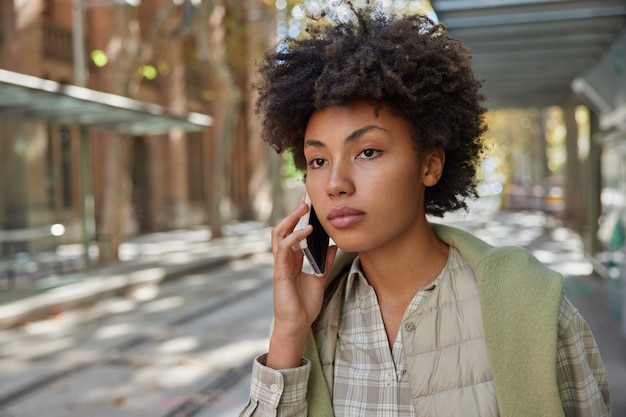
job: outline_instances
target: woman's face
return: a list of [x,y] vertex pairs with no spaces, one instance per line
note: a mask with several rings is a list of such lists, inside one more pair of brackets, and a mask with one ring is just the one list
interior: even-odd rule
[[407,123],[403,119],[393,115],[383,106],[376,117],[373,105],[365,101],[357,101],[347,106],[331,107],[314,112],[307,125],[304,142],[304,152],[307,163],[306,187],[321,223],[338,246],[346,251],[362,253],[410,241],[425,223],[424,204],[424,191],[426,186],[434,185],[440,177],[443,166],[443,154],[435,152],[418,159]]

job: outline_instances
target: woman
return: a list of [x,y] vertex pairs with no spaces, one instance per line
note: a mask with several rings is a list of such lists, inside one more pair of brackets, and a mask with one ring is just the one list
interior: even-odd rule
[[425,16],[390,16],[371,6],[357,8],[348,2],[350,14],[331,12],[310,26],[308,38],[290,39],[266,57],[260,71],[258,110],[264,115],[263,136],[276,150],[292,149],[296,166],[306,172],[306,188],[322,226],[337,245],[328,249],[326,274],[321,277],[302,272],[303,255],[298,246],[311,232],[311,227],[293,231],[299,219],[310,209],[303,202],[273,229],[275,320],[268,353],[255,360],[250,401],[241,415],[270,416],[609,416],[609,396],[604,367],[587,325],[563,294],[562,277],[519,248],[495,248],[460,230],[428,223],[426,215],[438,216],[466,207],[464,199],[475,196],[476,171],[484,146],[482,137],[485,130],[480,82],[475,79],[466,48]]

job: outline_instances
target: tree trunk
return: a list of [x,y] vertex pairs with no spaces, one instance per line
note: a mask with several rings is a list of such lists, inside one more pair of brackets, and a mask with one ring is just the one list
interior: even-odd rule
[[[229,67],[224,61],[224,55],[212,53],[215,48],[210,48],[206,26],[195,25],[194,30],[198,57],[207,67],[211,73],[215,75],[215,81],[213,85],[217,88],[214,101],[220,104],[214,107],[213,119],[214,119],[213,129],[216,142],[214,148],[212,193],[208,197],[207,212],[208,224],[214,238],[222,235],[222,228],[224,224],[224,218],[222,210],[227,182],[227,161],[231,153],[233,139],[236,127],[240,97],[240,94]],[[204,1],[198,12],[198,21],[209,22],[216,5],[214,1]],[[223,37],[217,41],[223,41]],[[221,26],[226,23],[220,22]]]

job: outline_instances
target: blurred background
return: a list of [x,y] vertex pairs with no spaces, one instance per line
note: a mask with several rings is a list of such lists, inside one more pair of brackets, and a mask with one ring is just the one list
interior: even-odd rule
[[[0,0],[0,308],[23,301],[32,315],[19,320],[15,309],[0,318],[4,330],[44,317],[53,317],[71,304],[48,303],[34,314],[35,296],[100,276],[112,276],[114,268],[133,264],[136,271],[148,268],[139,260],[154,260],[200,247],[217,254],[218,242],[228,242],[230,252],[251,242],[266,242],[266,230],[294,206],[303,193],[302,180],[286,155],[275,155],[260,138],[260,120],[254,112],[256,65],[262,54],[285,36],[302,36],[306,7],[314,12],[332,1],[311,0]],[[614,331],[626,337],[626,286],[622,277],[624,272],[626,165],[626,4],[619,0],[383,0],[380,5],[394,11],[427,13],[470,47],[477,76],[485,81],[489,151],[481,167],[480,199],[489,212],[542,214],[527,227],[557,224],[581,242],[581,256],[589,262],[576,273],[598,276],[604,284],[598,302],[616,324]],[[16,399],[10,393],[5,395],[7,405]],[[249,253],[268,251],[263,244]],[[104,291],[111,296],[123,291],[119,289]]]

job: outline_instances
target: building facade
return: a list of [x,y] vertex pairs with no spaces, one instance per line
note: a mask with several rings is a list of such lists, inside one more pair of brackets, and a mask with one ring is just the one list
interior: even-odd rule
[[[0,69],[53,82],[62,95],[65,86],[77,85],[77,45],[84,51],[86,78],[82,83],[86,90],[135,99],[145,113],[128,111],[119,117],[130,117],[139,128],[132,130],[104,122],[113,110],[94,114],[91,120],[79,110],[68,111],[61,117],[39,112],[44,103],[32,101],[15,106],[5,103],[0,107],[0,221],[1,236],[0,258],[12,264],[18,254],[28,259],[55,249],[59,244],[82,246],[84,253],[93,245],[95,262],[114,262],[118,245],[132,235],[195,227],[210,227],[212,235],[219,235],[225,222],[262,218],[271,187],[265,155],[266,149],[258,138],[257,122],[249,104],[255,98],[249,88],[254,73],[253,62],[273,39],[272,9],[262,2],[184,2],[180,6],[169,0],[145,0],[137,4],[120,0],[31,0],[23,2],[0,0]],[[171,116],[171,126],[156,133],[152,122],[139,123],[142,116],[149,117],[150,105],[157,105]],[[212,119],[204,128],[188,128],[189,113]],[[77,12],[83,21],[82,39],[72,37],[77,30]],[[62,225],[63,233],[49,233],[51,225]]]

